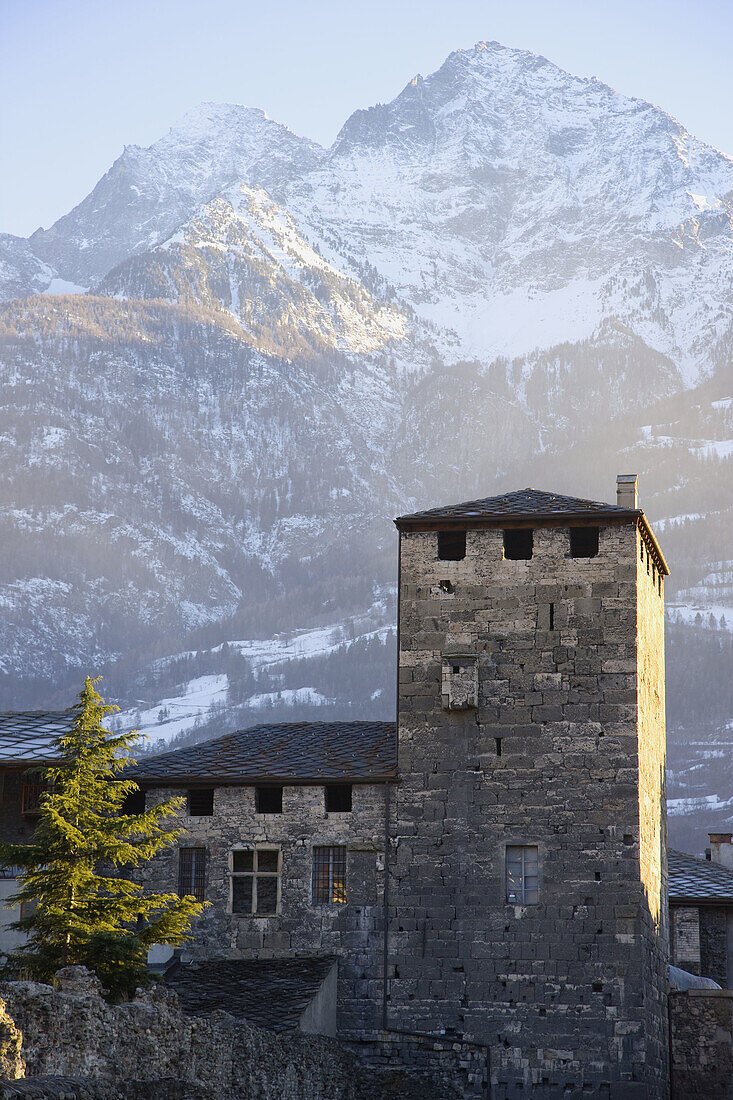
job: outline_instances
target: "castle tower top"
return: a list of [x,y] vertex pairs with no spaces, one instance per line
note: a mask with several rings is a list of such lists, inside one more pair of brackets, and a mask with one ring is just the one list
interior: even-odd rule
[[596,524],[610,525],[633,524],[638,526],[660,573],[666,576],[670,573],[665,558],[642,510],[637,505],[637,474],[617,476],[617,505],[528,488],[499,495],[418,512],[397,517],[394,522],[400,532],[546,526],[570,526]]

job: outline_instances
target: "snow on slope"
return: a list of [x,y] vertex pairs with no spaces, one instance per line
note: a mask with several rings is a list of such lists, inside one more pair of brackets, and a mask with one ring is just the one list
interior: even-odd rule
[[119,297],[142,297],[195,302],[227,310],[239,321],[261,350],[291,359],[297,353],[339,351],[368,354],[406,336],[406,318],[397,308],[376,301],[360,284],[327,262],[298,232],[291,218],[260,188],[253,188],[241,183],[229,188],[199,211],[196,216],[159,247],[119,265],[102,282],[97,291]]
[[272,120],[259,109],[230,104],[204,103],[184,116],[169,132],[148,148],[128,145],[88,197],[47,230],[38,230],[29,240],[35,254],[55,266],[60,276],[89,286],[125,258],[157,245],[227,185],[243,179],[276,192],[284,180],[313,166],[319,159],[321,148]]
[[365,257],[426,318],[459,334],[462,354],[484,358],[521,354],[559,340],[588,338],[604,315],[630,324],[654,348],[672,357],[693,378],[704,366],[705,347],[731,332],[733,161],[693,138],[673,118],[646,102],[621,96],[600,82],[575,78],[539,56],[482,42],[471,50],[456,51],[428,78],[416,77],[392,103],[352,114],[323,162],[286,188],[288,210],[333,254]]
[[[244,659],[249,670],[263,680],[272,679],[265,674],[276,669],[275,679],[279,681],[276,690],[262,691],[254,690],[235,704],[230,695],[230,683],[227,674],[212,674],[196,677],[180,685],[179,689],[150,703],[140,703],[121,712],[111,719],[111,728],[118,730],[139,729],[152,742],[167,742],[181,734],[195,729],[205,721],[216,717],[222,733],[238,725],[242,711],[262,712],[276,705],[284,709],[305,705],[318,707],[335,701],[306,683],[287,686],[288,678],[298,674],[287,670],[301,661],[346,653],[355,642],[379,641],[383,644],[396,633],[393,625],[386,625],[358,632],[359,625],[366,626],[375,618],[385,615],[386,603],[379,601],[349,624],[351,637],[346,638],[342,624],[299,631],[266,639],[232,641],[227,643],[227,656],[235,653]],[[210,660],[222,655],[223,646],[217,646],[203,655]],[[176,655],[158,662],[159,668],[193,653]]]

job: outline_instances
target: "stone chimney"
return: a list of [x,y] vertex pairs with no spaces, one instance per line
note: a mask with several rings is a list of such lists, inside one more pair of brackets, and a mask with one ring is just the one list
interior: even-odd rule
[[723,866],[727,869],[733,871],[733,845],[732,840],[733,834],[729,833],[709,833],[710,845],[710,855],[711,861]]
[[638,474],[619,474],[616,479],[617,483],[617,506],[630,509],[635,509],[638,507],[637,498],[638,478]]

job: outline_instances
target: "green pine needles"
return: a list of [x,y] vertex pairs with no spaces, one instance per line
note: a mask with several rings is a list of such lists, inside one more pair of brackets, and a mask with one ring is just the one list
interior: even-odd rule
[[29,845],[0,844],[0,862],[24,868],[20,888],[10,902],[27,910],[12,926],[27,933],[29,941],[8,959],[4,975],[46,981],[62,966],[79,963],[94,971],[114,997],[126,996],[150,980],[146,965],[148,947],[154,943],[177,945],[189,938],[190,921],[205,908],[192,897],[181,898],[176,894],[146,894],[142,886],[126,877],[130,870],[175,841],[182,830],[163,826],[162,820],[178,811],[184,799],[174,798],[134,815],[122,812],[126,796],[138,789],[133,779],[114,779],[134,763],[127,753],[140,736],[135,732],[113,735],[102,726],[105,717],[119,708],[104,703],[94,686],[98,681],[87,677],[78,699],[70,732],[58,738],[59,764],[44,771],[50,789],[42,796],[39,822]]

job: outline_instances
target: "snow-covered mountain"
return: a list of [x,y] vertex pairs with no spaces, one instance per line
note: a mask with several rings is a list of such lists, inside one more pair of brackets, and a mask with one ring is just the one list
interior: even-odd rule
[[243,180],[263,186],[277,196],[285,181],[318,164],[321,148],[272,120],[262,110],[229,104],[206,103],[185,115],[167,134],[149,147],[128,146],[85,200],[47,230],[38,230],[29,241],[34,254],[72,281],[88,286],[97,281],[116,264],[165,240],[178,226],[230,184]]
[[[392,604],[380,596],[394,584],[394,513],[530,484],[602,499],[612,498],[615,470],[639,469],[644,506],[659,528],[674,572],[667,590],[678,632],[707,645],[697,618],[732,624],[733,452],[733,160],[698,141],[657,106],[619,95],[597,80],[580,80],[534,54],[484,43],[451,54],[436,73],[410,81],[393,102],[354,113],[326,151],[252,108],[205,103],[148,148],[127,147],[89,196],[51,227],[25,240],[0,234],[0,378],[3,553],[0,573],[1,705],[61,705],[83,672],[104,669],[111,691],[136,715],[196,706],[241,721],[249,714],[330,707],[334,713],[389,716]],[[342,630],[346,639],[309,659],[255,670],[243,658],[262,642]],[[680,799],[691,787],[683,752],[674,765]],[[709,736],[724,737],[720,708],[704,720]]]
[[353,114],[318,167],[286,187],[287,206],[296,219],[338,254],[368,259],[424,317],[459,334],[461,356],[485,359],[528,353],[536,347],[590,337],[603,318],[615,317],[690,376],[709,370],[712,346],[731,337],[733,161],[700,142],[663,111],[643,101],[620,96],[599,81],[574,78],[542,57],[482,42],[473,49],[457,51],[431,77],[415,77],[392,103]]

